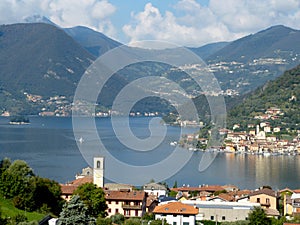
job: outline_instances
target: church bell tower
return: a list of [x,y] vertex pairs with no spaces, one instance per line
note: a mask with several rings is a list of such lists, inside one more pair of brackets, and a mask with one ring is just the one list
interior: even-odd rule
[[103,188],[104,186],[104,157],[94,157],[94,161],[93,176],[93,183],[97,185],[97,187],[99,187]]

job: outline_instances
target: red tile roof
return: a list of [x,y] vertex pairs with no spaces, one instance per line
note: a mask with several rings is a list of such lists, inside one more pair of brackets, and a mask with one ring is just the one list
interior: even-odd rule
[[62,195],[72,195],[75,190],[76,190],[78,186],[71,185],[67,184],[68,185],[61,185],[61,189]]
[[274,197],[276,197],[276,192],[270,189],[266,188],[262,189],[261,189],[253,192],[249,194],[249,196],[253,196],[263,194]]
[[134,201],[134,200],[138,201],[142,201],[145,197],[146,193],[143,191],[115,191],[105,190],[105,199],[108,200],[120,200],[118,201],[125,200],[130,200]]
[[180,202],[172,202],[170,203],[157,206],[156,206],[153,212],[155,214],[169,214],[186,215],[194,215],[198,214],[198,209],[192,206],[184,204]]
[[93,183],[93,177],[91,176],[84,176],[86,177],[76,179],[71,182],[71,184],[80,186],[81,185],[87,183]]

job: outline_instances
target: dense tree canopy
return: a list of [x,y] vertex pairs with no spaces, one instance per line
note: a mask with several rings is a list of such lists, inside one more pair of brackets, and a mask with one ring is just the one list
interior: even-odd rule
[[56,215],[58,215],[61,210],[63,203],[63,199],[59,196],[61,196],[61,190],[60,186],[57,182],[44,178],[39,177],[34,174],[32,169],[28,166],[26,162],[21,160],[15,160],[12,164],[10,160],[5,158],[0,163],[0,193],[4,198],[12,199],[15,206],[20,209],[24,209],[28,211],[32,211],[39,210],[45,212],[50,212]]
[[255,207],[249,214],[249,225],[270,225],[271,223],[271,221],[267,216],[264,210],[260,207]]
[[89,183],[87,183],[80,186],[75,190],[74,195],[79,195],[82,200],[87,207],[88,210],[91,215],[97,218],[98,217],[105,217],[106,215],[106,211],[107,207],[105,197],[105,195],[102,189],[97,187],[95,184]]
[[58,225],[69,225],[73,224],[80,225],[94,225],[96,224],[96,220],[88,213],[88,209],[80,198],[79,195],[74,195],[70,201],[70,202],[64,204],[62,212],[60,214]]

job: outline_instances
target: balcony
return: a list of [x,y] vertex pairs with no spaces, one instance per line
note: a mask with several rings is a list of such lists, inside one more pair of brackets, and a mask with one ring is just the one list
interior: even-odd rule
[[126,204],[122,204],[122,207],[125,211],[125,209],[130,210],[141,210],[142,208],[142,206],[140,205],[134,205]]

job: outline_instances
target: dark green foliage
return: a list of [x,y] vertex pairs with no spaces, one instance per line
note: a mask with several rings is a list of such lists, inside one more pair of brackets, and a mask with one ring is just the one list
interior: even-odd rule
[[10,162],[7,158],[1,161],[1,169],[2,173],[0,175],[0,193],[6,198],[12,199],[15,207],[28,211],[34,211],[39,210],[45,212],[50,212],[56,215],[58,215],[61,210],[63,203],[63,199],[61,199],[61,190],[60,185],[56,182],[48,179],[35,176],[32,170],[25,161],[17,160],[10,164]]
[[152,213],[146,212],[148,213],[146,213],[142,216],[142,220],[148,220],[146,221],[153,220],[155,219],[155,215]]
[[102,189],[97,187],[95,184],[89,183],[87,183],[80,186],[75,190],[74,195],[79,195],[82,200],[87,207],[89,214],[95,217],[95,218],[100,217],[104,217],[106,216],[106,212],[104,211],[108,208],[107,207],[105,199],[105,195]]
[[61,213],[60,214],[58,225],[68,225],[72,224],[81,225],[94,225],[96,224],[96,220],[88,213],[88,209],[78,195],[74,195],[70,201],[71,202],[65,203],[65,204]]
[[225,190],[219,190],[221,191],[216,191],[212,194],[215,196],[217,196],[222,193],[227,193],[227,191]]
[[112,216],[111,217],[112,222],[115,224],[119,224],[119,225],[123,223],[125,221],[125,217],[121,214],[118,213]]
[[175,180],[173,187],[173,188],[177,188],[178,187],[177,180]]
[[112,220],[110,218],[106,218],[98,217],[96,221],[96,224],[99,225],[112,225]]
[[269,82],[265,85],[263,87],[259,88],[246,98],[243,103],[237,106],[230,111],[228,119],[228,127],[232,128],[233,124],[241,124],[241,128],[246,130],[248,123],[257,124],[259,121],[254,120],[254,116],[264,113],[268,108],[273,107],[278,107],[283,111],[284,115],[280,116],[280,118],[276,120],[268,120],[272,126],[280,126],[284,128],[300,129],[300,98],[299,100],[300,92],[300,65],[293,69],[285,72],[284,74],[275,80]]
[[248,218],[249,220],[249,225],[271,225],[271,221],[270,218],[267,217],[265,211],[260,207],[255,207],[249,214]]
[[216,225],[216,224],[220,225],[222,223],[218,222],[217,222],[209,220],[201,220],[203,221],[199,221],[204,225]]
[[161,220],[152,220],[150,223],[150,225],[160,225],[165,224],[163,225],[168,225],[168,224],[165,219],[164,222]]
[[125,220],[124,225],[141,225],[141,220],[138,218],[130,218]]

